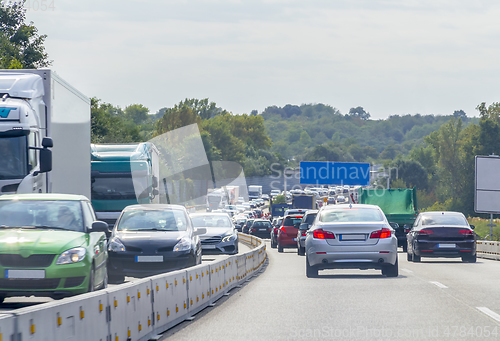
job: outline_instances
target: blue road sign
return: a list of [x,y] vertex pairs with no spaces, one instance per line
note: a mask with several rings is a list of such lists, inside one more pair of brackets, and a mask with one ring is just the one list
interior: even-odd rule
[[348,186],[359,185],[365,186],[369,185],[370,175],[370,164],[368,163],[327,162],[304,162],[300,162],[300,183],[303,184],[330,185],[350,185]]

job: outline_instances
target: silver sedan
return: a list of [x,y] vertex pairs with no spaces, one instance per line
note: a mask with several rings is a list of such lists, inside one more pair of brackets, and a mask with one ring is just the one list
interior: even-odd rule
[[321,208],[313,226],[308,230],[305,244],[306,250],[306,277],[317,277],[318,270],[338,268],[377,269],[382,270],[382,274],[388,277],[398,277],[397,239],[382,210],[376,205],[348,204],[344,205],[329,205]]

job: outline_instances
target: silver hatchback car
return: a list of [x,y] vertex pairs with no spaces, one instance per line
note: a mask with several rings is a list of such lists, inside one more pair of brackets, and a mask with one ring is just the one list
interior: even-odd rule
[[382,270],[382,274],[388,277],[398,277],[397,239],[382,210],[377,205],[347,204],[345,205],[329,205],[321,208],[313,226],[307,231],[306,244],[306,277],[318,277],[318,270],[338,268],[377,269]]

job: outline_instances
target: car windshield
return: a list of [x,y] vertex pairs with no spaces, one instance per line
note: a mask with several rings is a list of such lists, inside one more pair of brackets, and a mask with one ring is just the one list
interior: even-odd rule
[[181,210],[165,209],[161,210],[135,209],[133,210],[125,211],[119,220],[117,230],[122,231],[129,231],[154,230],[165,231],[186,231],[188,224],[185,214]]
[[434,215],[424,216],[422,219],[422,225],[454,225],[467,226],[468,224],[464,217],[460,215],[452,214],[441,214],[439,215]]
[[364,222],[373,221],[380,222],[384,221],[384,217],[382,213],[378,209],[370,208],[347,208],[343,209],[332,209],[324,210],[320,215],[320,222]]
[[209,227],[207,228],[214,227],[230,227],[233,225],[232,224],[229,217],[225,215],[210,215],[206,214],[208,215],[197,216],[191,217],[192,222],[194,227]]
[[48,229],[52,228],[83,232],[84,228],[81,205],[79,201],[37,200],[8,200],[0,201],[0,228],[41,228]]

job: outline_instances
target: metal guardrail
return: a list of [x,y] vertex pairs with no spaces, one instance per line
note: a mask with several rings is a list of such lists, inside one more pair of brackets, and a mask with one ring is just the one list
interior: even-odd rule
[[241,255],[230,256],[225,259],[143,279],[111,288],[31,307],[22,308],[7,314],[0,314],[0,340],[20,341],[25,340],[61,340],[144,341],[182,322],[212,304],[237,285],[252,276],[261,268],[267,257],[266,246],[260,239],[253,236],[240,234],[240,241],[255,248]]

